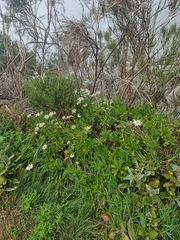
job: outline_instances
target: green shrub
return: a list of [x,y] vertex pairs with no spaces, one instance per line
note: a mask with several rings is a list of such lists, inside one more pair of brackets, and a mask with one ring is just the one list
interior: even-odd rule
[[40,211],[36,218],[38,223],[37,224],[32,231],[31,238],[30,236],[29,240],[54,240],[57,232],[58,232],[60,227],[63,222],[62,219],[62,215],[61,206],[57,204],[56,205],[52,204],[45,204],[40,207]]
[[21,196],[22,207],[24,211],[24,212],[28,212],[33,209],[33,207],[37,204],[39,196],[36,190],[33,190],[35,191],[30,193],[24,194],[24,192]]
[[75,105],[77,98],[78,95],[77,90],[77,82],[71,77],[63,76],[59,76],[51,74],[47,74],[42,78],[38,77],[34,77],[30,80],[29,81],[24,83],[24,85],[25,93],[28,98],[28,99],[30,106],[31,106],[37,110],[42,110],[46,112],[50,110],[55,111],[61,114],[67,113],[71,107]]

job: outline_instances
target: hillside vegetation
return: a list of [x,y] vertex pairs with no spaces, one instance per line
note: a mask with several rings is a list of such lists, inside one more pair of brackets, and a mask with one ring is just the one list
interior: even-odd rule
[[[128,239],[132,240],[145,239],[174,239],[178,240],[180,235],[179,225],[180,221],[180,196],[179,192],[180,182],[180,122],[158,112],[149,105],[137,106],[127,106],[120,98],[114,97],[107,99],[98,91],[92,95],[88,89],[82,88],[77,92],[75,84],[71,89],[62,84],[64,77],[60,78],[48,75],[44,80],[44,88],[34,89],[40,78],[29,81],[29,91],[25,91],[33,110],[30,115],[12,107],[2,106],[0,110],[0,187],[1,194],[0,235],[1,239],[53,240],[106,239]],[[45,84],[47,78],[50,83],[58,81],[62,92],[59,96],[58,85],[54,88]],[[70,94],[71,98],[70,102],[65,98],[66,94]],[[73,77],[68,80],[73,82]]]

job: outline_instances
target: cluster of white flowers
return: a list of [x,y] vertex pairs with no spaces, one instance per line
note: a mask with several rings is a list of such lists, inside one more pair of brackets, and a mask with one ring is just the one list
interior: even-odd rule
[[[87,89],[81,88],[80,91],[81,89],[81,93],[83,96],[87,96],[90,95],[90,91]],[[99,91],[94,92],[96,93],[91,94],[91,97],[95,97],[101,94],[101,92]]]
[[[37,113],[36,112],[35,116],[38,117],[42,115],[44,113],[42,111]],[[29,118],[34,114],[29,114],[28,113],[27,118]]]
[[46,119],[50,119],[49,118],[54,116],[56,113],[57,112],[51,112],[48,114],[44,115],[45,120]]
[[62,119],[64,120],[68,120],[72,118],[73,116],[74,115],[70,115],[66,116],[63,116]]
[[77,105],[81,104],[81,102],[85,99],[82,97],[80,97],[76,100],[78,100],[77,103]]
[[42,115],[43,115],[43,111],[36,113],[35,116],[38,117]]
[[98,91],[96,92],[92,94],[91,93],[91,97],[95,97],[101,94],[101,93],[102,92]]
[[36,127],[34,128],[35,134],[37,134],[40,128],[45,127],[46,126],[44,122],[36,124]]
[[[48,118],[51,117],[55,115],[56,113],[57,112],[52,112],[52,111],[48,114],[44,115],[45,120],[46,119],[50,119]],[[38,112],[34,115],[37,117],[39,117],[43,115],[43,111],[39,112]],[[28,113],[27,118],[29,118],[33,115],[31,114],[29,114]]]
[[57,114],[56,113],[54,110],[54,112],[51,112],[49,113],[49,117],[51,117]]
[[90,95],[90,91],[87,89],[81,88],[80,91],[81,89],[81,93],[83,96],[87,96]]

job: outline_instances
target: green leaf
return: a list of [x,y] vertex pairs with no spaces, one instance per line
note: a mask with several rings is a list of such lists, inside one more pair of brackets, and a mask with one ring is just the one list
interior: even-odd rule
[[143,237],[147,236],[146,235],[146,233],[143,227],[141,226],[140,226],[138,231],[138,235],[142,236]]
[[158,237],[158,231],[157,233],[154,229],[150,229],[149,234],[148,232],[148,237],[151,239],[156,239],[157,235]]
[[17,165],[14,167],[14,170],[18,170],[18,169],[22,168],[23,164],[21,163]]
[[14,184],[19,184],[21,182],[17,179],[14,178],[9,181],[12,182]]
[[20,155],[13,161],[15,162],[19,161],[21,159],[21,155]]
[[125,240],[130,240],[128,236],[123,233],[122,235],[122,239]]
[[4,137],[0,136],[0,143],[2,143],[4,141]]
[[153,188],[158,188],[160,184],[160,183],[159,179],[155,179],[155,180],[149,182],[149,186]]
[[5,191],[10,192],[15,190],[19,187],[17,186],[16,186],[12,188],[6,188]]
[[13,154],[8,158],[9,162],[14,156],[14,154]]
[[176,183],[176,179],[175,178],[172,174],[168,173],[164,173],[163,175],[166,179],[170,179],[171,181],[172,182]]
[[170,164],[170,165],[174,171],[175,171],[180,173],[180,166],[179,166],[175,164]]
[[150,196],[156,195],[159,194],[160,188],[154,189],[147,184],[146,183],[146,188]]
[[1,176],[7,171],[9,167],[7,166],[6,168],[0,169],[0,176]]
[[163,185],[164,188],[168,188],[168,187],[172,186],[172,182],[165,182]]
[[3,176],[0,176],[0,185],[6,185],[7,181],[7,178]]
[[142,228],[143,226],[143,230],[146,226],[146,222],[147,222],[146,218],[142,215],[140,218],[140,221]]
[[174,200],[176,201],[178,206],[180,207],[180,200],[176,199]]
[[128,222],[128,234],[131,240],[135,240],[135,238],[133,230],[130,224],[130,219]]

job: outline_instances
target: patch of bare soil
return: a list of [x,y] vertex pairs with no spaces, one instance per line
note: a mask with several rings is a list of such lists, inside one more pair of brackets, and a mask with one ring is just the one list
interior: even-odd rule
[[31,230],[33,226],[32,221],[33,221],[31,217],[27,215],[22,211],[16,207],[11,209],[10,208],[6,209],[3,207],[1,207],[0,212],[0,239],[3,240],[27,240],[30,234]]

